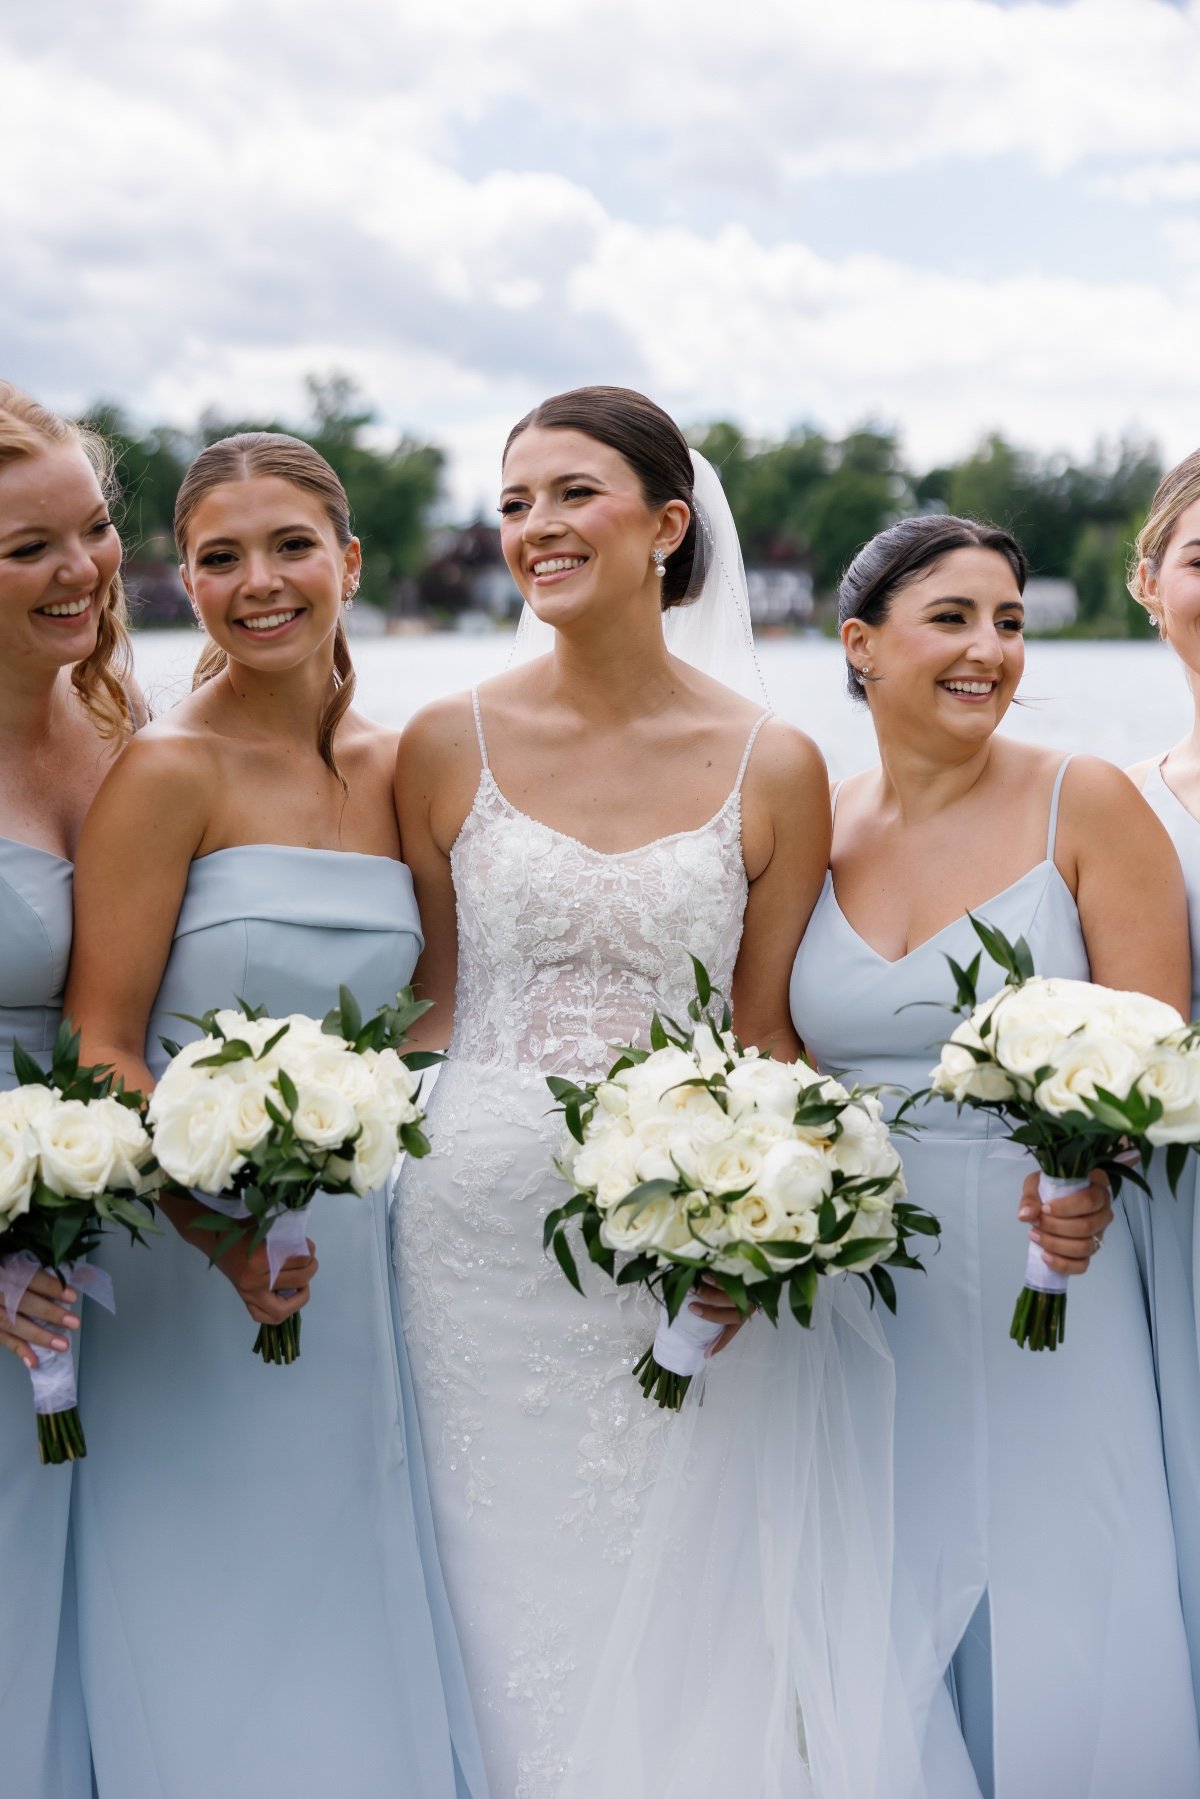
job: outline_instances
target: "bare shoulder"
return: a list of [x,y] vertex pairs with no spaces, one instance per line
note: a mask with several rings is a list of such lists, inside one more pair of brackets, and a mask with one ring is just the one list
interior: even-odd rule
[[220,761],[218,745],[212,734],[191,722],[176,709],[160,718],[151,720],[128,739],[116,759],[113,775],[126,783],[169,784],[185,789],[208,787],[216,777]]
[[424,706],[409,719],[398,739],[399,763],[454,757],[468,748],[477,756],[475,729],[471,694],[465,691],[437,699]]
[[1126,771],[1096,755],[1073,755],[1063,777],[1062,804],[1064,818],[1091,824],[1120,817],[1128,818],[1149,811],[1137,784]]
[[807,798],[814,790],[827,795],[829,783],[828,771],[823,755],[813,739],[798,728],[772,715],[763,725],[756,738],[747,773],[747,780],[752,778],[758,787],[782,794],[789,789],[793,795],[798,787]]

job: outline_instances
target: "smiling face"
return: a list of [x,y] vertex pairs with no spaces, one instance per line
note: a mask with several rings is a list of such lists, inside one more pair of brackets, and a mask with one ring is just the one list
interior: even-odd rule
[[1141,588],[1147,607],[1158,620],[1161,631],[1193,676],[1200,676],[1200,500],[1196,500],[1181,512],[1159,560],[1157,573],[1144,561],[1139,571]]
[[683,538],[690,515],[681,500],[659,508],[648,507],[636,472],[618,451],[574,429],[532,427],[519,433],[505,459],[500,507],[502,548],[517,587],[540,619],[560,629],[602,613],[607,618],[631,606],[659,608],[659,585],[651,552],[658,547],[668,556]]
[[1024,669],[1024,608],[1018,584],[1006,557],[996,551],[975,546],[954,549],[893,593],[887,618],[873,626],[851,618],[841,628],[847,654],[859,669],[872,669],[866,688],[877,729],[898,726],[926,735],[931,727],[967,744],[984,740],[994,732],[1014,696]]
[[254,476],[213,486],[198,502],[188,521],[184,581],[206,632],[231,660],[257,669],[280,670],[293,667],[332,642],[343,602],[357,582],[362,557],[356,538],[344,549],[319,498],[299,485],[276,476]]
[[0,657],[9,667],[58,668],[83,661],[96,648],[98,623],[121,563],[121,547],[93,466],[79,444],[64,444],[33,455],[17,457],[0,468]]

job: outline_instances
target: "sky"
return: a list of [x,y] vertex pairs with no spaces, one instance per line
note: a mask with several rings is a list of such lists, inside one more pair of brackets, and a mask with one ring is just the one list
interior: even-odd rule
[[302,418],[305,372],[349,372],[376,405],[380,438],[405,430],[448,449],[448,504],[462,514],[493,505],[507,428],[540,397],[595,380],[642,387],[686,425],[725,417],[762,436],[810,421],[836,433],[868,418],[899,427],[918,467],[962,453],[993,428],[1039,450],[1080,452],[1125,430],[1151,435],[1172,459],[1200,443],[1200,0],[321,0],[0,0],[7,178],[0,185],[0,372],[67,412],[114,399],[142,422],[191,423],[202,409]]

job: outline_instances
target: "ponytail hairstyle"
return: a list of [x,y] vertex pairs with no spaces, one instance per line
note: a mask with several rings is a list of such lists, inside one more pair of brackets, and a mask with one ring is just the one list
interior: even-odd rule
[[[1131,596],[1149,612],[1150,608],[1141,577],[1141,564],[1145,562],[1151,575],[1157,576],[1164,556],[1182,514],[1200,498],[1200,450],[1192,452],[1164,475],[1154,495],[1148,516],[1135,541],[1127,572],[1127,585]],[[1161,621],[1151,612],[1152,620],[1161,627]]]
[[529,427],[575,430],[617,451],[636,473],[646,506],[654,510],[676,499],[687,505],[691,516],[682,540],[666,560],[660,599],[664,612],[697,596],[703,583],[704,559],[700,547],[693,485],[694,469],[688,445],[678,426],[662,408],[636,390],[611,386],[592,386],[566,392],[544,400],[513,427],[505,444],[505,459],[515,439]]
[[[187,471],[177,497],[174,515],[174,536],[179,556],[186,561],[188,532],[196,508],[206,495],[220,485],[266,476],[282,479],[312,495],[320,502],[343,550],[353,539],[349,502],[341,481],[326,459],[305,441],[283,433],[252,431],[221,439],[202,450]],[[317,743],[322,760],[345,787],[333,750],[335,733],[352,701],[356,680],[343,618],[339,616],[335,632],[333,662],[334,688],[319,718]],[[226,668],[227,653],[210,641],[202,652],[193,674],[193,692]]]
[[[133,674],[127,602],[119,571],[101,598],[95,649],[71,669],[71,683],[102,739],[108,740],[124,737],[135,729],[128,689]],[[106,502],[116,498],[115,461],[109,444],[98,434],[65,419],[32,399],[10,382],[0,379],[0,471],[10,463],[62,447],[81,449],[94,470]]]

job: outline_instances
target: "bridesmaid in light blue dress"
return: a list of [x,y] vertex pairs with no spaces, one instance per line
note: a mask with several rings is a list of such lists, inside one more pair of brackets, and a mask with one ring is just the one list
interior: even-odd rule
[[[416,1415],[388,1257],[386,1193],[364,1199],[319,1196],[311,1217],[313,1255],[286,1263],[272,1292],[263,1252],[236,1251],[209,1268],[190,1199],[163,1202],[174,1227],[140,1256],[114,1240],[102,1252],[119,1290],[119,1310],[89,1345],[81,1386],[92,1448],[73,1507],[83,1671],[100,1799],[318,1799],[347,1790],[360,1799],[485,1799],[465,1682],[436,1556]],[[353,681],[340,610],[357,583],[359,557],[340,484],[311,447],[271,434],[250,434],[208,447],[186,477],[175,519],[189,590],[211,640],[194,693],[126,752],[89,815],[78,857],[76,947],[67,999],[88,1049],[144,1080],[160,1074],[167,1058],[158,1038],[196,1035],[178,1016],[246,998],[275,1014],[325,1015],[345,983],[369,1012],[409,981],[423,939],[391,801],[396,739],[347,710]],[[270,1368],[253,1356],[254,1320],[278,1320],[309,1301],[299,1362]]]
[[[134,720],[122,686],[127,641],[119,569],[121,551],[102,487],[108,456],[103,444],[0,381],[0,969],[0,1090],[13,1086],[14,1043],[46,1062],[59,1022],[71,937],[72,853],[87,805]],[[78,1313],[52,1276],[38,1275],[12,1321],[0,1307],[0,1382],[0,1545],[5,1597],[0,1644],[0,1790],[13,1799],[87,1799],[91,1792],[90,1757],[76,1649],[74,1583],[67,1542],[74,1467],[40,1465],[28,1365],[33,1346],[63,1348],[77,1339]],[[45,778],[49,767],[61,772],[52,785]]]
[[[1112,1221],[1099,1185],[1040,1211],[1028,1179],[1022,1206],[1053,1265],[1082,1276],[1072,1283],[1066,1342],[1054,1356],[1021,1350],[1008,1337],[1027,1249],[1015,1216],[1019,1165],[995,1154],[996,1127],[981,1115],[932,1100],[918,1110],[924,1134],[903,1150],[910,1192],[942,1219],[942,1244],[922,1274],[898,1277],[898,1316],[883,1319],[896,1364],[896,1627],[899,1652],[917,1712],[927,1716],[926,1773],[929,1794],[1102,1799],[1200,1793],[1200,1744],[1180,1602],[1150,1343],[1130,1230],[1120,1204]],[[1023,556],[1008,535],[951,518],[904,520],[859,553],[842,584],[842,618],[853,689],[869,697],[882,765],[843,784],[835,815],[832,867],[794,964],[792,1017],[815,1059],[865,1080],[922,1088],[953,1019],[919,1004],[954,1000],[947,956],[967,965],[978,950],[967,909],[1028,942],[1038,972],[1148,990],[1184,1005],[1187,967],[1182,886],[1166,834],[1120,773],[1088,758],[1067,759],[993,735],[1021,677]],[[997,990],[1001,972],[984,959],[980,995]]]
[[[1168,1479],[1174,1520],[1182,1601],[1191,1650],[1194,1686],[1200,1706],[1200,1340],[1198,1336],[1195,1214],[1200,1167],[1193,1157],[1173,1197],[1159,1168],[1151,1201],[1136,1194],[1127,1199],[1144,1278],[1153,1337]],[[1200,654],[1195,635],[1200,615],[1200,455],[1197,451],[1164,476],[1139,539],[1131,588],[1181,659],[1193,697],[1200,708]],[[1128,771],[1172,838],[1181,863],[1187,890],[1193,974],[1190,1018],[1200,1019],[1200,709],[1190,735],[1166,754]]]

